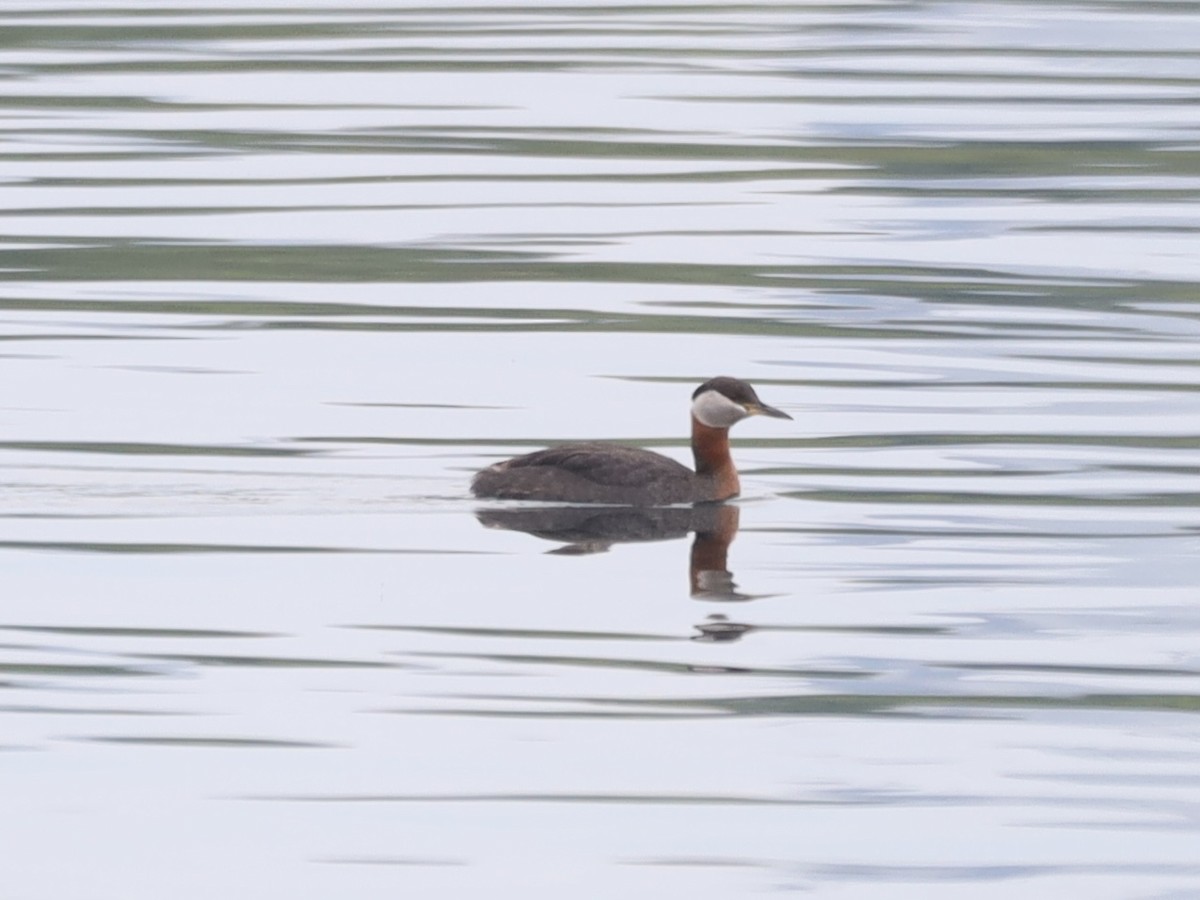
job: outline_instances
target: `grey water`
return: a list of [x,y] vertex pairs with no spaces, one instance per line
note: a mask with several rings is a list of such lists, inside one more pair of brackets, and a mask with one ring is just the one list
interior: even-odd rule
[[[1197,2],[788,2],[537,5],[175,1],[111,3],[0,3],[0,586],[0,894],[19,900],[263,897],[505,896],[1184,897],[1200,895],[1200,10]],[[498,459],[564,439],[615,439],[687,459],[687,400],[696,384],[719,373],[745,377],[796,421],[750,419],[734,432],[744,494],[735,505],[699,513],[544,512],[469,496],[470,473]]]

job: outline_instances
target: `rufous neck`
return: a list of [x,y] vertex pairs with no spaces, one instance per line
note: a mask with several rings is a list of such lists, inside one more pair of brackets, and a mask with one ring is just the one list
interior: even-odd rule
[[716,428],[703,424],[693,415],[692,420],[692,446],[696,473],[701,476],[713,478],[717,486],[717,495],[712,499],[724,499],[737,495],[740,491],[739,479],[730,453],[729,428]]

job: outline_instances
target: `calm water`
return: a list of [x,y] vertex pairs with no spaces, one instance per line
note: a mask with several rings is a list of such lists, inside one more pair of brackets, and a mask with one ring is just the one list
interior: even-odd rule
[[[1200,2],[878,2],[625,6],[239,4],[175,2],[0,4],[0,554],[4,587],[0,613],[0,886],[16,900],[250,897],[692,896],[1187,898],[1200,895],[1200,52]],[[709,518],[538,515],[468,497],[469,473],[495,459],[561,439],[615,437],[686,459],[687,396],[699,381],[722,372],[746,377],[797,421],[751,420],[736,431],[744,499]],[[662,539],[611,543],[614,530]]]

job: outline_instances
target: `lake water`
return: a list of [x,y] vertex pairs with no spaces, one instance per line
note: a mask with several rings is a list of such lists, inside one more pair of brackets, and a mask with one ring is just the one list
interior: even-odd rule
[[[733,897],[788,893],[830,898],[1193,897],[1200,895],[1200,10],[1198,2],[891,2],[608,5],[142,2],[113,6],[66,1],[0,5],[0,790],[0,893],[17,900],[255,897]],[[726,509],[620,522],[652,540],[613,543],[592,514],[544,514],[468,496],[470,473],[502,457],[564,439],[617,438],[687,460],[687,401],[696,384],[718,373],[746,377],[796,421],[752,419],[734,432],[744,497]]]

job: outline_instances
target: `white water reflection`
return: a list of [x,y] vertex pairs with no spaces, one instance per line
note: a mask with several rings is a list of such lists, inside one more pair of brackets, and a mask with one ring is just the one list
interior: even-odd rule
[[[866,3],[621,7],[226,5],[199,2],[115,9],[9,4],[1,17],[4,191],[0,198],[0,544],[5,586],[0,623],[4,881],[24,897],[471,895],[482,890],[722,897],[784,891],[829,896],[1189,895],[1196,892],[1197,584],[1197,117],[1200,33],[1188,4]],[[686,458],[686,399],[697,382],[723,372],[761,383],[797,423],[734,436],[744,489],[738,532],[718,564],[693,537],[627,545],[568,532],[573,555],[529,534],[480,526],[511,510],[467,497],[469,474],[490,461],[555,441],[607,436]]]

